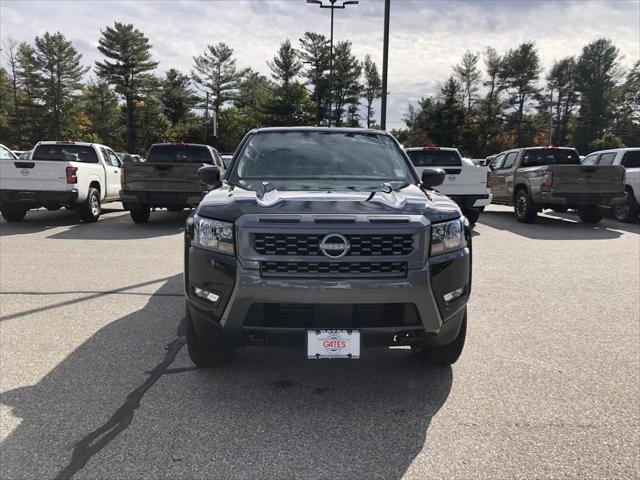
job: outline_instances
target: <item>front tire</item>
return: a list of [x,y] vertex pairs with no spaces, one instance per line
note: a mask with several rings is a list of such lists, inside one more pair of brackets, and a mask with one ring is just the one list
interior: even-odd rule
[[216,367],[224,366],[232,360],[234,353],[233,347],[227,343],[221,330],[213,325],[208,329],[209,335],[202,337],[198,335],[190,315],[188,305],[186,311],[186,323],[185,327],[186,335],[186,343],[189,356],[193,363],[199,368]]
[[129,205],[129,212],[131,217],[134,222],[139,224],[141,223],[145,223],[148,221],[150,214],[150,208],[145,205]]
[[586,223],[595,224],[599,222],[603,217],[602,213],[598,207],[594,205],[591,205],[578,208],[578,215],[582,222]]
[[514,212],[519,223],[533,223],[537,216],[537,210],[530,197],[527,190],[521,189],[516,194],[514,201]]
[[478,220],[481,212],[481,210],[474,208],[464,208],[466,209],[462,209],[462,212],[471,224],[475,224]]
[[634,221],[637,217],[638,213],[638,206],[633,195],[627,192],[626,197],[624,203],[618,205],[613,208],[613,212],[615,219],[621,222],[626,223],[630,223]]
[[446,345],[440,346],[432,346],[416,348],[411,348],[418,359],[424,363],[431,366],[446,366],[454,364],[459,358],[463,350],[466,338],[467,316],[466,311],[458,335],[454,341]]
[[97,222],[101,213],[101,208],[99,192],[98,190],[92,187],[93,188],[89,188],[86,201],[78,206],[78,210],[81,221],[85,223],[90,223]]
[[0,208],[0,212],[3,218],[8,222],[19,222],[23,220],[28,210],[28,208],[19,205],[9,204],[5,204]]

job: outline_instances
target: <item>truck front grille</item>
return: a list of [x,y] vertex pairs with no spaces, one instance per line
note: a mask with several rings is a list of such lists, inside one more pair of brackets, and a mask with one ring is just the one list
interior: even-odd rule
[[406,274],[407,266],[406,262],[297,262],[275,261],[263,261],[261,264],[261,271],[264,276],[292,275],[305,275],[309,276],[332,275],[356,277],[372,275],[381,276],[403,276]]
[[[324,234],[291,234],[269,233],[255,233],[253,239],[254,249],[259,255],[282,256],[322,256],[319,246]],[[347,256],[399,256],[411,254],[414,244],[412,234],[354,234],[345,236],[351,245]]]

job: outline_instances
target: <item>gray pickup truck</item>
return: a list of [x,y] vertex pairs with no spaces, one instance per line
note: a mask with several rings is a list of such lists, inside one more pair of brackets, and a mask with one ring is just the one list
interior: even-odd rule
[[120,194],[124,207],[128,210],[135,224],[148,222],[151,208],[166,208],[171,211],[179,211],[197,206],[209,189],[203,186],[198,179],[198,170],[204,165],[214,165],[224,172],[224,165],[220,156],[214,148],[206,145],[183,143],[173,143],[169,144],[155,144],[151,146],[145,162],[125,162],[121,174],[121,190]]
[[428,365],[449,365],[455,362],[463,350],[467,320],[466,306],[471,290],[472,232],[455,202],[433,189],[444,181],[444,170],[424,167],[420,178],[394,137],[378,130],[310,127],[264,128],[249,132],[239,146],[221,187],[218,168],[210,166],[199,169],[203,184],[220,187],[211,191],[187,220],[185,231],[185,292],[187,296],[185,331],[189,355],[197,366],[203,367],[227,364],[236,348],[249,345],[276,345],[305,346],[308,359],[360,359],[360,345],[407,345]]
[[597,223],[603,218],[598,206],[611,204],[624,200],[624,168],[620,166],[606,165],[581,165],[579,155],[575,149],[562,147],[532,147],[511,150],[498,154],[491,163],[493,203],[513,206],[518,222],[531,223],[535,221],[537,213],[545,209],[564,211],[568,209],[576,209],[581,220],[587,223]]

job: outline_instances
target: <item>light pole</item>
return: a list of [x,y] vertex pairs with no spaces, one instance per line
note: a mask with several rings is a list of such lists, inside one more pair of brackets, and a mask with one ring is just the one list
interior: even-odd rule
[[331,127],[332,115],[331,111],[332,103],[333,70],[333,36],[334,14],[334,9],[345,9],[347,5],[356,5],[360,2],[357,0],[350,0],[342,1],[339,5],[335,5],[339,0],[330,0],[328,5],[323,4],[322,0],[307,0],[307,3],[320,5],[320,8],[327,8],[331,10],[330,47],[330,65],[329,88],[329,115],[328,126]]
[[381,130],[386,130],[387,99],[387,92],[388,57],[389,37],[389,28],[390,6],[390,0],[385,0],[384,24],[383,47],[382,85],[381,114]]

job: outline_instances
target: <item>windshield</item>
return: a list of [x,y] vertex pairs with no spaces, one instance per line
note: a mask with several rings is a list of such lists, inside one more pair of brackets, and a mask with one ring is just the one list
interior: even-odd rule
[[252,135],[244,146],[235,163],[229,182],[252,190],[261,182],[268,181],[276,188],[285,190],[342,189],[368,189],[387,183],[400,187],[413,182],[414,180],[401,151],[392,138],[385,134],[360,132],[302,131],[291,131],[287,132],[262,132]]
[[170,145],[158,144],[151,147],[148,153],[146,161],[151,162],[184,163],[182,162],[203,163],[213,163],[213,157],[211,152],[206,146],[200,145],[184,144]]
[[579,156],[575,150],[571,149],[532,149],[526,150],[523,158],[522,165],[523,167],[527,167],[547,165],[580,165],[581,163]]
[[419,167],[442,166],[461,166],[462,164],[461,157],[457,151],[447,150],[408,150],[407,153],[414,166]]
[[37,146],[32,155],[32,160],[61,161],[70,161],[88,163],[98,163],[99,161],[95,150],[92,146],[87,146],[68,144],[42,144]]

